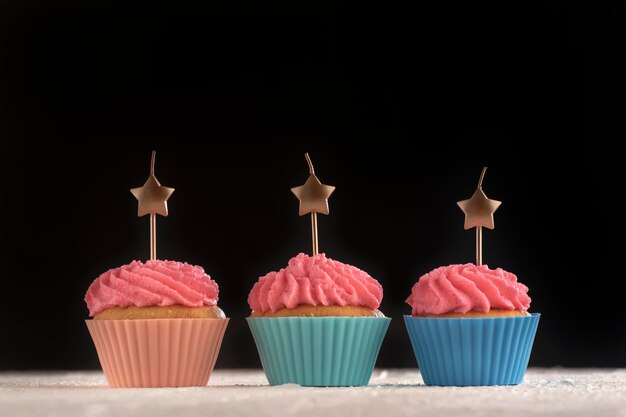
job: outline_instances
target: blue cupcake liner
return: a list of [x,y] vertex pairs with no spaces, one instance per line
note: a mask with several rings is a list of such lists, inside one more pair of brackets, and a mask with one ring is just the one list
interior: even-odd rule
[[537,330],[540,314],[535,313],[530,316],[522,317],[480,318],[428,318],[404,316],[405,322],[422,377],[427,385],[456,386],[516,385],[522,382],[529,360],[535,335]]
[[293,383],[305,386],[330,387],[343,386],[364,386],[368,384],[383,340],[391,319],[383,317],[281,317],[277,318],[248,318],[247,320],[256,343],[264,371],[270,384],[275,385]]

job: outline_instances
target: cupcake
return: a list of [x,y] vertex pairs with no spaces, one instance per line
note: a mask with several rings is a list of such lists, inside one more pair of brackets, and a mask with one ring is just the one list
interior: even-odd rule
[[539,314],[529,314],[530,299],[527,286],[517,281],[517,276],[500,268],[493,270],[486,265],[463,264],[440,267],[422,276],[414,286],[406,301],[412,308],[412,316],[405,316],[405,321],[421,373],[425,383],[429,385],[459,386],[494,385],[515,385],[521,383],[528,363],[534,338],[539,323]]
[[94,343],[105,375],[111,387],[165,387],[206,386],[216,361],[228,320],[218,306],[218,285],[204,271],[201,267],[179,262],[157,260],[156,229],[157,215],[167,217],[169,213],[167,201],[175,190],[160,184],[155,175],[155,164],[156,152],[152,151],[149,177],[143,186],[129,189],[138,202],[137,217],[150,215],[150,260],[144,263],[137,261],[108,271],[100,275],[88,288],[85,298],[92,320],[85,320]]
[[364,386],[368,384],[384,337],[390,322],[379,309],[383,294],[381,285],[367,273],[355,267],[328,258],[323,254],[311,256],[301,253],[290,260],[287,267],[259,278],[253,287],[247,299],[252,313],[247,320],[254,337],[265,373],[271,385],[293,383],[305,386]]
[[218,305],[218,285],[204,271],[202,267],[174,261],[150,260],[145,263],[138,261],[110,270],[102,274],[89,286],[85,298],[91,319],[86,321],[109,385],[113,387],[167,387],[206,386],[216,361],[223,336],[228,320]]

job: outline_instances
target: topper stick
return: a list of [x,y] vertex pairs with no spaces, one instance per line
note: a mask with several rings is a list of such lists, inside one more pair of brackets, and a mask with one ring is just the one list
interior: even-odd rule
[[[476,265],[482,265],[482,225],[478,225],[476,228]],[[488,167],[483,167],[478,183],[477,188],[482,189],[482,185],[487,168]]]
[[318,244],[318,236],[317,217],[317,213],[313,211],[311,214],[312,239],[312,252],[313,256],[317,255],[319,251]]
[[476,229],[476,265],[482,265],[482,226],[477,226]]
[[154,213],[150,213],[150,258],[151,260],[155,260],[157,259],[156,250],[156,214]]
[[[156,213],[151,212],[150,215],[150,260],[157,260],[156,249]],[[155,176],[155,166],[156,152],[154,149],[152,152],[150,171],[150,175]]]
[[[317,219],[317,215],[316,211],[311,211],[311,216],[312,238],[312,252],[313,256],[318,255],[318,234]],[[305,153],[305,158],[309,167],[309,171],[310,175],[315,175],[314,168],[308,153]]]

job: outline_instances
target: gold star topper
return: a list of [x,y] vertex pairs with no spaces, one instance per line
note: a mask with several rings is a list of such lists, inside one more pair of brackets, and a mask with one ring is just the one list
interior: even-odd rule
[[329,210],[328,199],[335,189],[335,186],[326,185],[322,184],[315,174],[313,166],[308,153],[305,153],[305,157],[309,167],[310,174],[304,185],[291,188],[291,190],[298,199],[300,203],[299,208],[299,216],[314,212],[329,215]]
[[162,186],[155,176],[155,165],[156,151],[152,151],[150,174],[145,184],[141,187],[131,189],[130,191],[138,201],[138,218],[150,213],[150,256],[152,260],[156,259],[156,214],[166,217],[168,213],[167,201],[176,189]]
[[464,229],[466,230],[471,228],[484,226],[490,229],[494,229],[494,221],[493,214],[501,204],[500,201],[489,199],[482,189],[482,184],[487,167],[484,167],[481,173],[478,185],[476,190],[470,199],[457,202],[457,204],[465,214],[465,218]]
[[167,201],[175,190],[176,189],[162,186],[155,176],[154,172],[155,164],[156,151],[152,151],[150,174],[146,182],[142,187],[132,188],[130,191],[138,201],[138,216],[140,217],[149,214],[159,214],[166,217],[168,213]]
[[476,226],[476,265],[482,265],[482,226],[490,229],[494,229],[494,221],[493,214],[501,204],[500,201],[489,199],[481,188],[487,167],[483,167],[476,190],[470,199],[456,202],[465,215],[464,229],[466,230]]
[[304,154],[308,165],[310,174],[304,185],[291,188],[292,193],[299,199],[299,216],[311,213],[312,229],[312,233],[313,255],[318,255],[317,213],[328,215],[329,211],[328,199],[336,188],[333,186],[322,184],[315,174],[311,160],[307,152]]

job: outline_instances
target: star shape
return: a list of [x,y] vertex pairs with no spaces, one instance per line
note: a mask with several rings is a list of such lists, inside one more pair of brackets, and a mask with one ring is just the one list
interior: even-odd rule
[[493,214],[501,204],[500,201],[489,199],[483,191],[481,186],[479,186],[470,199],[457,202],[457,204],[465,214],[464,230],[465,230],[478,226],[482,226],[490,229],[494,229],[494,221]]
[[150,174],[145,184],[141,187],[131,189],[130,191],[138,201],[138,217],[154,213],[164,216],[168,216],[168,212],[167,201],[175,190],[176,189],[162,186],[153,174]]
[[322,184],[314,174],[310,174],[304,185],[292,188],[290,189],[300,202],[299,209],[299,215],[301,216],[313,212],[329,215],[329,210],[328,199],[335,189],[335,186],[326,185]]

